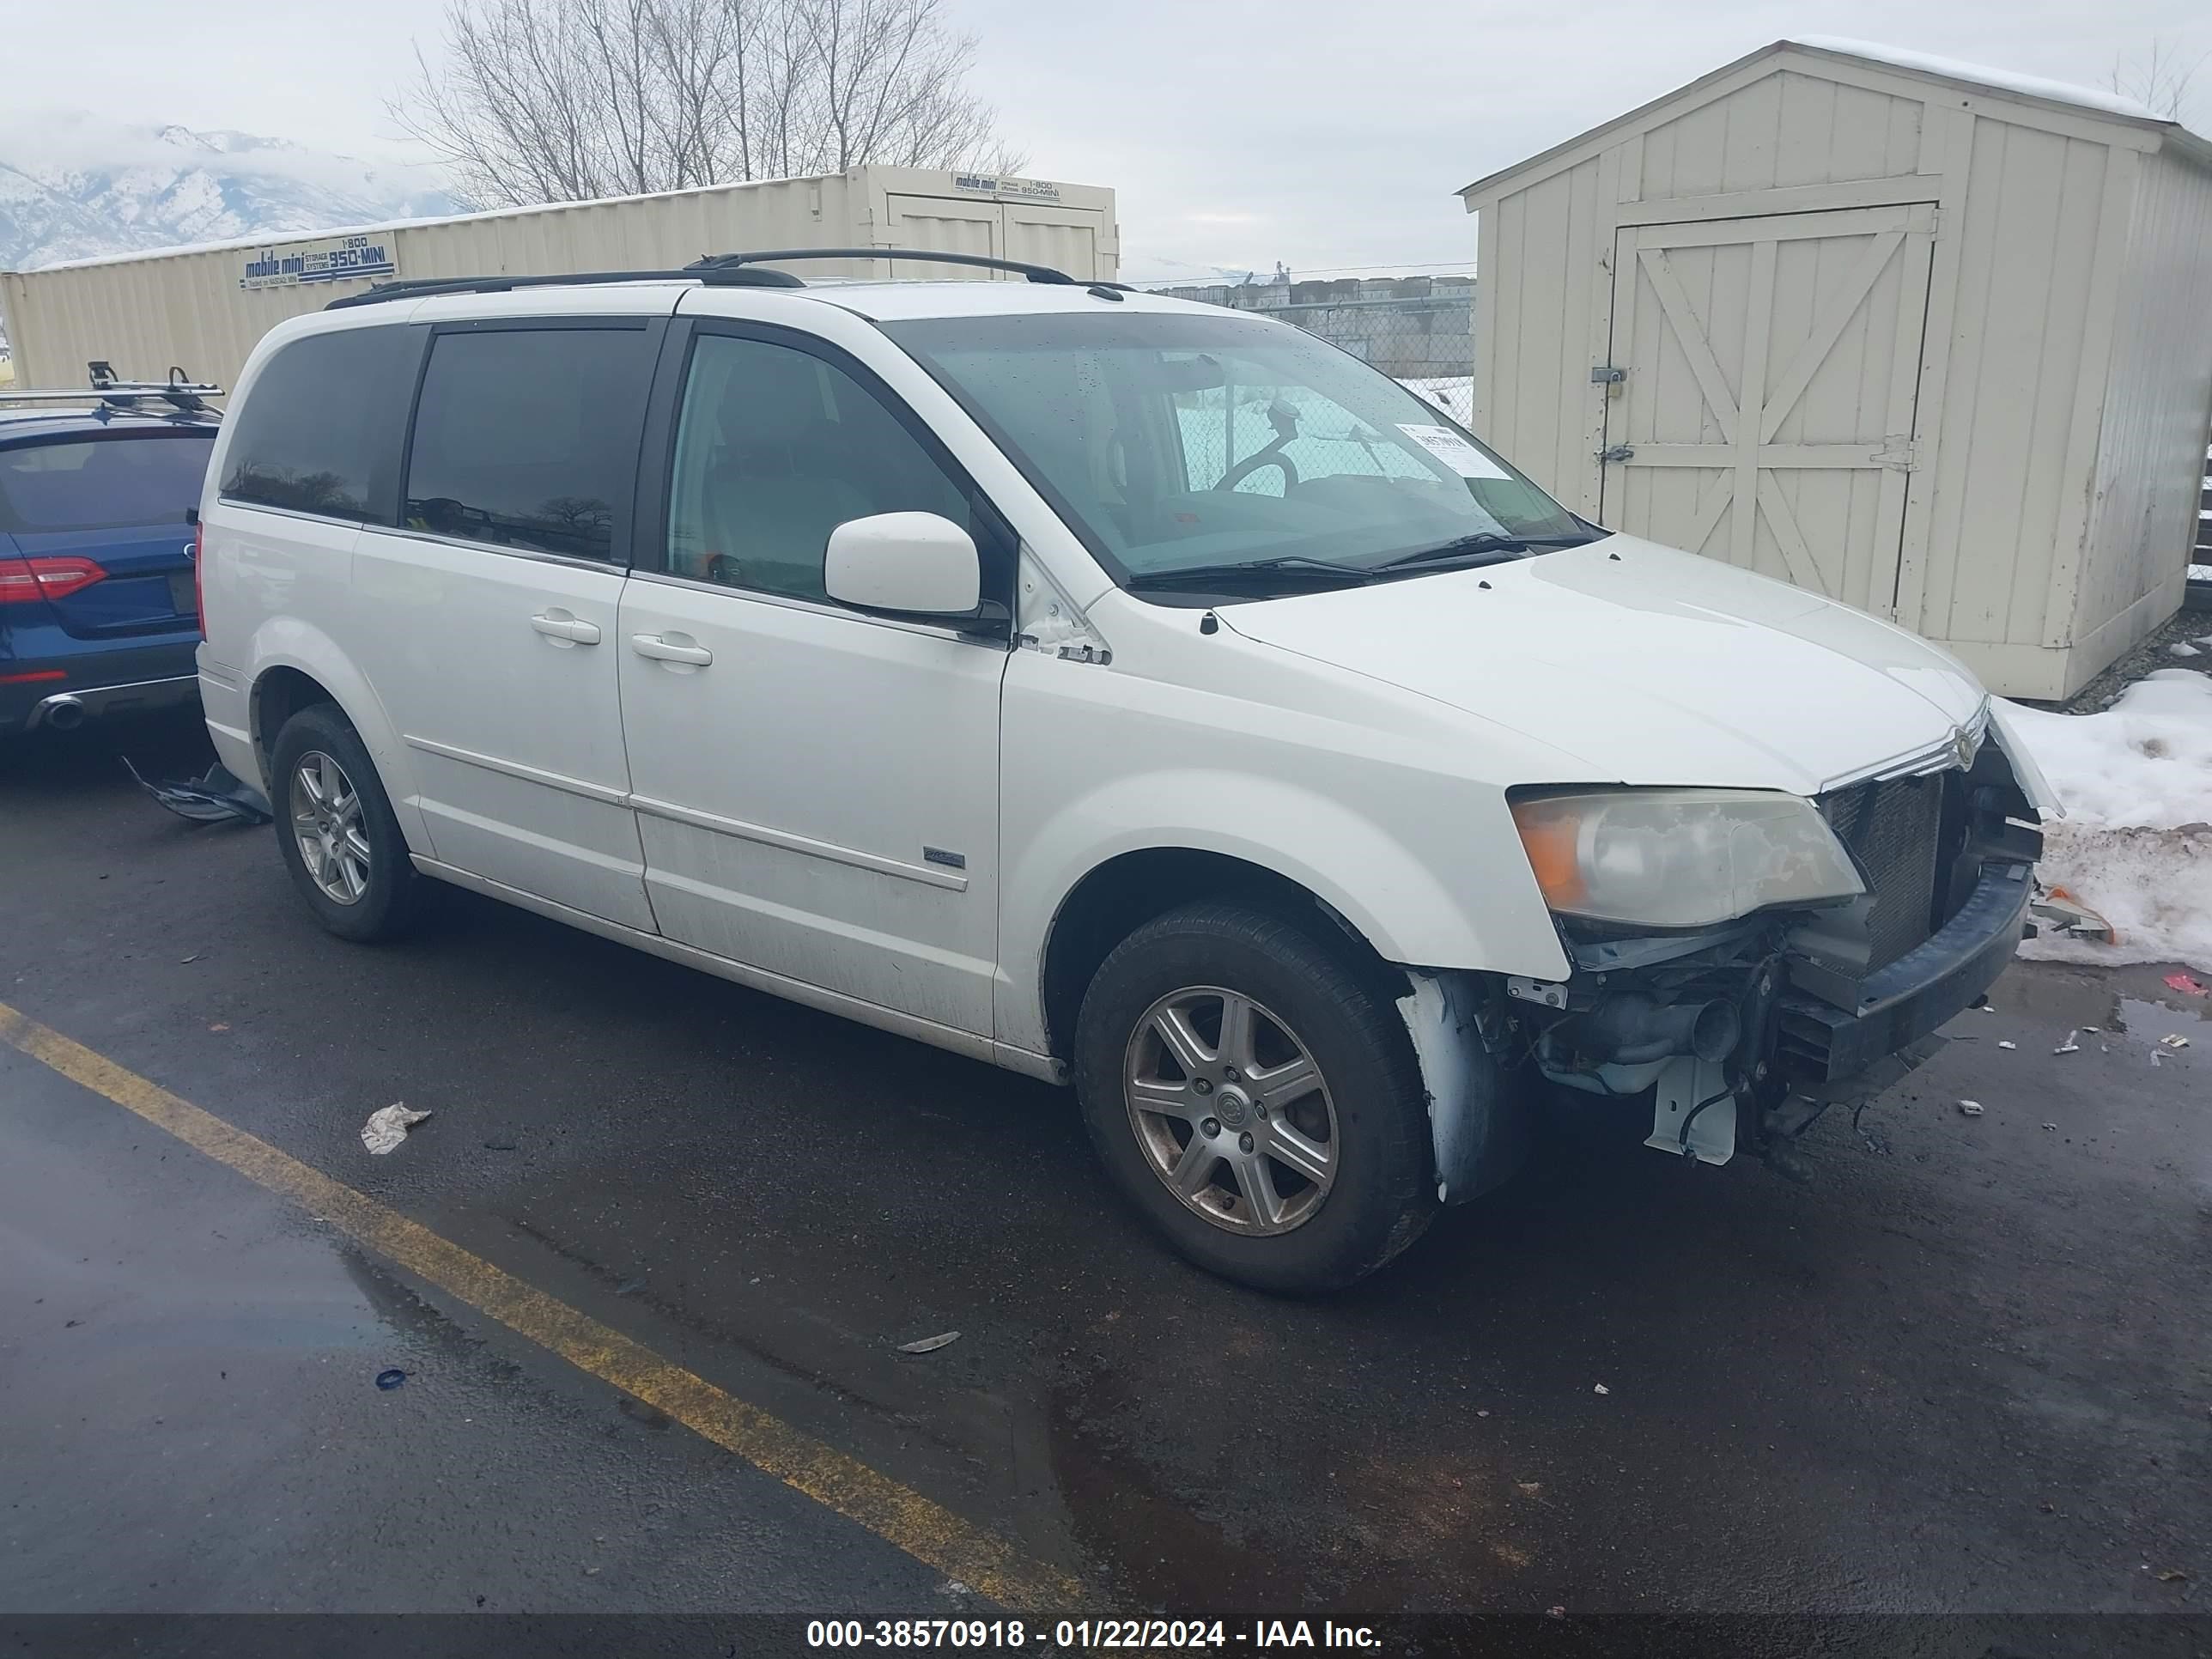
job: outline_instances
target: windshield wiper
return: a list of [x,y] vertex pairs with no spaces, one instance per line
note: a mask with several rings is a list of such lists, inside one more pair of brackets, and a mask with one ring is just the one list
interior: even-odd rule
[[1139,573],[1132,576],[1126,584],[1131,590],[1161,589],[1218,589],[1227,585],[1242,586],[1252,581],[1282,577],[1313,577],[1356,585],[1370,582],[1374,574],[1367,568],[1300,556],[1283,556],[1255,561],[1200,565]]
[[1582,545],[1593,538],[1577,536],[1522,536],[1482,532],[1389,560],[1375,568],[1380,570],[1399,570],[1430,565],[1463,562],[1470,566],[1507,562],[1535,548]]

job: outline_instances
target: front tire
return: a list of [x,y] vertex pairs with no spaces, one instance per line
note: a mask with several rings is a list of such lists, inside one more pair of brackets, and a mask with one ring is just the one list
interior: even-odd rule
[[271,756],[271,793],[282,856],[301,896],[326,930],[348,939],[370,943],[399,936],[413,923],[424,882],[413,867],[403,835],[366,746],[336,705],[322,702],[301,710],[286,721],[277,736]]
[[1359,972],[1349,947],[1313,926],[1236,905],[1204,902],[1174,910],[1142,926],[1109,955],[1088,987],[1075,1030],[1075,1085],[1093,1142],[1120,1187],[1183,1255],[1214,1273],[1261,1290],[1310,1293],[1348,1285],[1377,1268],[1419,1237],[1437,1207],[1425,1096],[1410,1038],[1396,1007]]

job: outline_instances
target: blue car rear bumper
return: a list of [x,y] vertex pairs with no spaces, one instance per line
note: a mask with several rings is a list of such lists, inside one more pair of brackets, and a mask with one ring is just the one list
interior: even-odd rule
[[[0,655],[0,733],[33,729],[43,725],[73,724],[80,719],[189,702],[197,699],[196,634],[171,634],[122,641],[76,640],[55,629],[14,629]],[[52,718],[63,698],[73,700],[76,708],[58,721]]]

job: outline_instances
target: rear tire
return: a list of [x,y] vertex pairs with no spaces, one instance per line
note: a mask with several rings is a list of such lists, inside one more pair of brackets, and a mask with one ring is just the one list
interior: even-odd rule
[[1074,1036],[1075,1081],[1084,1115],[1100,1156],[1126,1194],[1182,1255],[1210,1272],[1261,1290],[1297,1293],[1337,1289],[1375,1271],[1419,1237],[1437,1209],[1425,1093],[1410,1037],[1397,1008],[1360,971],[1351,948],[1313,925],[1228,903],[1200,903],[1174,910],[1139,927],[1105,959],[1085,993]]
[[426,883],[412,866],[405,842],[366,746],[337,706],[325,702],[301,709],[289,718],[278,733],[271,755],[271,796],[281,854],[300,893],[325,929],[341,937],[364,943],[398,938],[415,922]]

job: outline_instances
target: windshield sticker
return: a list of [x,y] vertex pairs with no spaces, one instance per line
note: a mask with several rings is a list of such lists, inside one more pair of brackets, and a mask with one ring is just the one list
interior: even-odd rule
[[1458,434],[1440,425],[1401,422],[1397,428],[1462,477],[1506,481],[1510,476],[1497,464]]

